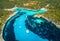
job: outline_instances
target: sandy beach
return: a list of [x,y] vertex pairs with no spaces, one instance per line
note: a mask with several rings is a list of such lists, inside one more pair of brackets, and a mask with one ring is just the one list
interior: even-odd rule
[[49,21],[50,21],[55,24],[59,29],[60,27],[60,25],[57,24],[51,20],[46,17],[42,16],[44,18]]
[[[5,22],[3,26],[4,28],[4,26],[7,21],[8,20],[18,12],[15,12],[9,16]],[[3,28],[2,27],[2,29],[3,29]]]
[[4,23],[2,27],[2,30],[0,36],[0,41],[4,41],[2,37],[3,28],[5,25],[5,24],[7,21],[8,20],[18,12],[14,12],[14,13],[10,15]]

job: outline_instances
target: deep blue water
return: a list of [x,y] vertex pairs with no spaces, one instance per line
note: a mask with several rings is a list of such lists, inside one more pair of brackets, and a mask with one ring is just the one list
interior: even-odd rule
[[[24,8],[16,8],[14,9],[15,12],[18,12],[8,20],[7,20],[7,22],[5,23],[4,29],[3,29],[3,38],[5,41],[49,41],[49,38],[50,36],[49,35],[50,33],[49,34],[45,36],[46,32],[49,30],[47,28],[44,28],[44,27],[47,27],[47,26],[45,26],[46,25],[49,24],[48,26],[54,25],[54,26],[52,26],[52,27],[57,27],[54,24],[52,24],[45,19],[43,18],[36,18],[36,17],[34,17],[34,15],[39,13],[42,14],[42,13],[45,13],[47,11],[46,9],[40,9],[40,10],[28,10],[28,9],[24,9]],[[43,23],[47,22],[46,24]],[[45,32],[42,31],[44,30]],[[44,29],[46,29],[45,31]],[[51,38],[50,40],[52,40]],[[55,30],[55,29],[52,29]],[[42,32],[40,33],[40,32]],[[44,35],[42,36],[42,35]],[[43,24],[44,24],[44,25]],[[51,25],[50,25],[51,24]],[[51,28],[51,27],[50,27]],[[56,29],[57,30],[57,29]],[[48,36],[49,36],[49,37]]]

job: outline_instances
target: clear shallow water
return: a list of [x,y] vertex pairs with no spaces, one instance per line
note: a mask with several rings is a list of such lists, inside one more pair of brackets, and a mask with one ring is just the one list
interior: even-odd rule
[[[22,12],[26,12],[28,13],[21,16],[22,17],[17,18],[14,24],[14,30],[16,38],[16,40],[25,41],[49,41],[47,39],[43,39],[38,36],[31,31],[29,29],[29,32],[25,32],[28,30],[25,25],[25,20],[26,20],[28,15],[32,15],[36,13],[37,13],[39,12],[30,11],[22,9],[21,13]],[[17,29],[17,27],[18,27],[18,28]]]
[[[16,11],[14,12],[18,11],[17,14],[12,17],[7,21],[5,26],[3,30],[4,32],[3,33],[3,37],[5,40],[6,41],[17,41],[15,40],[20,41],[49,41],[46,39],[44,39],[39,36],[27,28],[26,29],[25,21],[27,20],[28,16],[32,16],[39,13],[43,13],[47,11],[45,9],[43,10],[36,10],[36,11],[24,9],[20,8],[17,8],[13,10]],[[40,19],[35,19],[37,20],[33,20],[35,21],[33,22],[40,23],[45,21]],[[35,24],[34,26],[36,26]],[[38,33],[39,33],[39,32],[38,31]]]
[[[16,40],[25,41],[49,41],[47,39],[43,39],[39,37],[39,36],[35,34],[31,31],[29,29],[29,32],[25,32],[28,30],[25,25],[26,16],[24,15],[21,17],[17,18],[14,24],[14,31],[16,39]],[[17,27],[18,27],[18,28],[17,29]]]

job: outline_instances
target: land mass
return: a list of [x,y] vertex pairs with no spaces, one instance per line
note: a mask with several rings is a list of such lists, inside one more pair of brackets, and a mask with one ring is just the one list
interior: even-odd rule
[[[11,8],[14,7],[16,5],[17,7],[23,7],[23,8],[35,9],[36,10],[36,9],[40,9],[45,6],[46,4],[50,4],[50,6],[48,8],[49,8],[49,11],[44,14],[42,14],[42,16],[43,16],[49,20],[53,22],[58,26],[60,27],[60,0],[52,0],[52,1],[51,0],[45,0],[43,1],[43,0],[34,0],[34,1],[30,0],[27,1],[27,0],[23,0],[23,1],[22,0],[6,0],[4,1],[4,0],[0,0],[0,33],[2,31],[3,26],[8,18],[8,17],[10,17],[10,15],[13,15],[13,12],[10,11],[10,12],[9,11],[5,11],[4,8]],[[37,16],[39,16],[39,14]],[[41,14],[40,14],[41,15]]]

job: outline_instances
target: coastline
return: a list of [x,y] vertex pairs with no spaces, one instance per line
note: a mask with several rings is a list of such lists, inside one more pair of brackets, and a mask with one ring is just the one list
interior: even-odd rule
[[[42,17],[46,19],[46,20],[50,21],[55,24],[59,29],[60,27],[60,25],[57,24],[51,20],[46,17],[42,15],[38,15],[40,16],[36,15],[33,17],[39,17],[37,18]],[[14,12],[13,14],[9,15],[9,16],[3,24],[2,29],[3,31],[3,27],[4,27],[6,22],[13,16],[18,12]],[[10,10],[5,10],[8,11]],[[12,10],[13,10],[13,9],[12,8]]]
[[33,17],[38,17],[38,18],[42,17],[49,21],[50,21],[54,24],[60,29],[60,25],[56,24],[55,22],[50,19],[49,19],[43,15],[36,15]]
[[[3,28],[4,27],[6,22],[13,16],[18,12],[14,12],[13,14],[9,15],[9,16],[4,23],[2,27],[2,31],[0,37],[1,35],[1,39],[0,40],[3,40],[2,36]],[[35,17],[42,17],[49,21],[50,21],[55,24],[58,28],[60,28],[60,26],[60,25],[57,24],[51,20],[46,17],[42,16],[44,15],[40,15]],[[8,11],[8,10],[7,9],[7,11]],[[59,26],[59,27],[58,27],[58,26]]]
[[49,21],[50,21],[58,27],[56,28],[59,28],[60,30],[60,25],[57,24],[51,20],[46,17],[42,16],[44,18]]
[[3,30],[3,26],[4,27],[6,22],[13,16],[18,12],[14,12],[13,14],[9,15],[9,16],[3,24],[0,36],[0,40],[3,41],[4,41],[2,37]]
[[18,12],[14,12],[13,14],[9,15],[9,16],[4,23],[3,26],[3,28],[5,24],[7,20],[8,20]]

